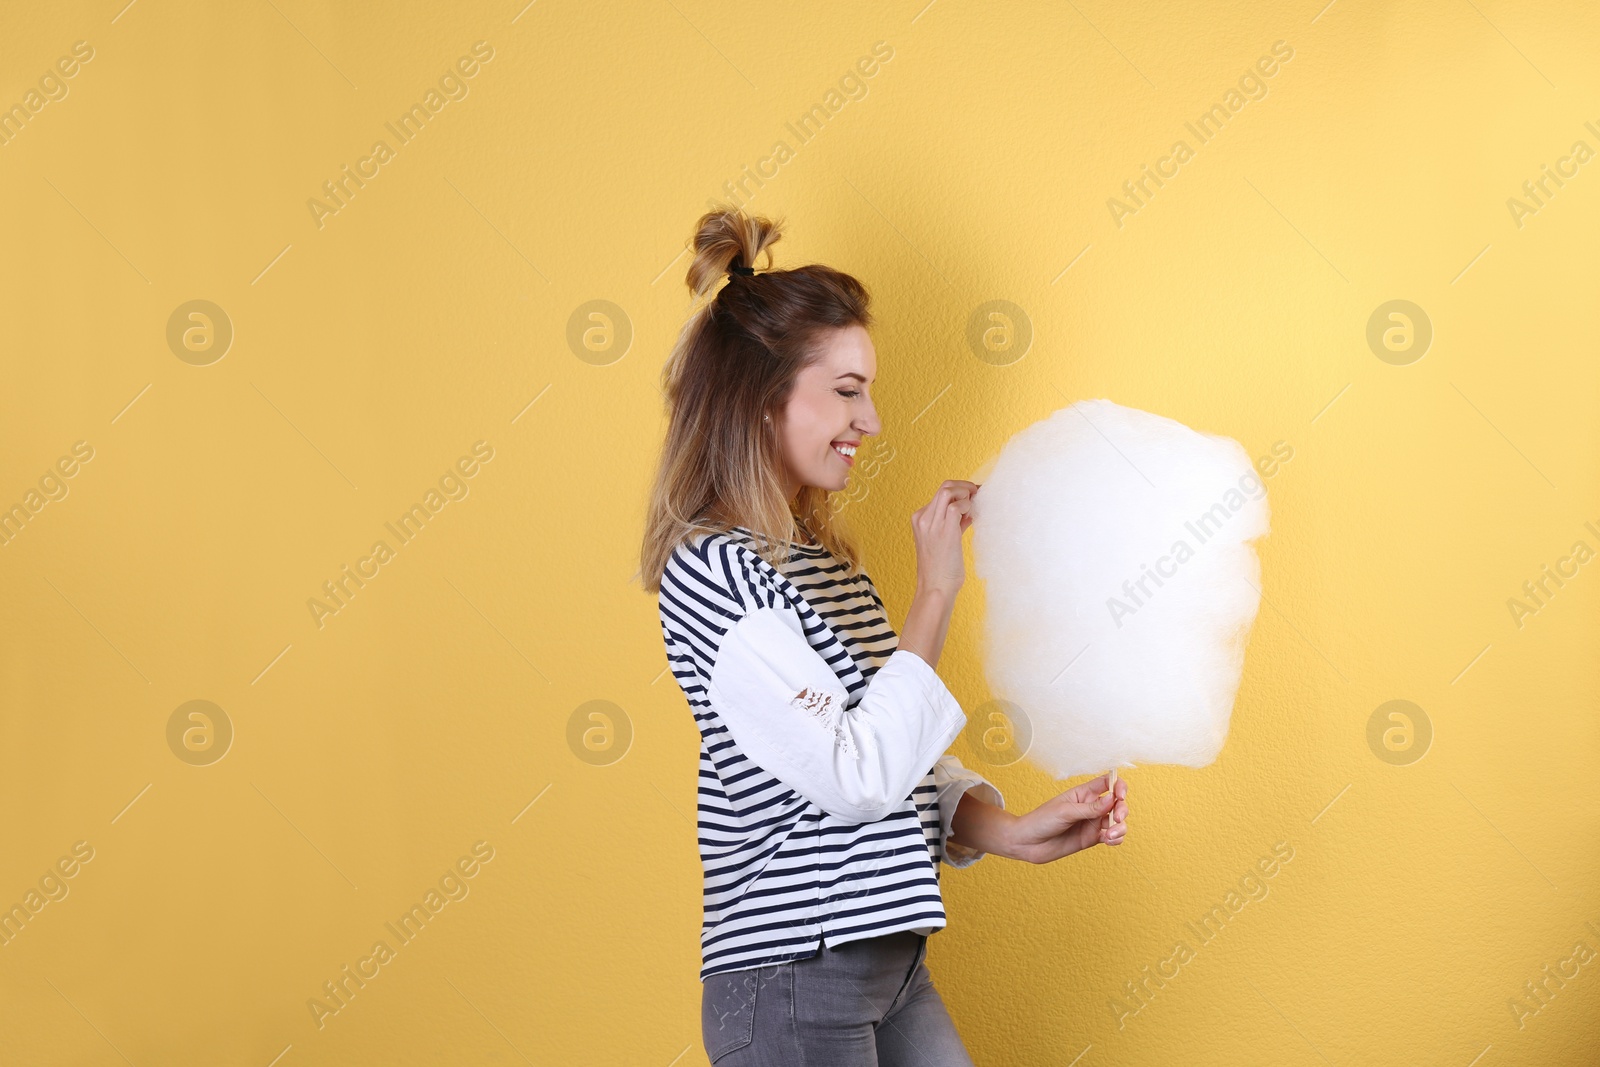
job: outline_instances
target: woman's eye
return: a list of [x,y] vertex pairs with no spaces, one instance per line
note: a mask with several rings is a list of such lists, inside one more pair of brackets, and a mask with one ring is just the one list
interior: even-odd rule
[[849,398],[854,398],[860,395],[858,391],[836,390],[840,395]]

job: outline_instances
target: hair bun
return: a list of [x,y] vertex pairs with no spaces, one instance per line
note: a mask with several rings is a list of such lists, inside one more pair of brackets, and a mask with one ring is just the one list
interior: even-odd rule
[[696,297],[705,295],[725,276],[736,274],[748,276],[755,273],[754,264],[762,252],[766,252],[769,270],[772,262],[771,247],[781,239],[783,223],[759,216],[750,216],[735,207],[707,212],[698,219],[691,243],[695,255],[687,274],[687,284]]

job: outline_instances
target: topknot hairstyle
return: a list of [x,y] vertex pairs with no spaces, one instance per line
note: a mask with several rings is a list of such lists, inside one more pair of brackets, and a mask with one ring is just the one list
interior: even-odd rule
[[[856,547],[838,525],[827,490],[805,485],[794,500],[785,500],[778,426],[798,373],[817,358],[827,331],[873,324],[867,289],[852,276],[819,264],[774,270],[772,247],[781,240],[783,223],[728,208],[707,212],[698,219],[689,246],[693,256],[685,278],[694,306],[661,372],[669,423],[647,509],[640,572],[646,591],[657,592],[662,571],[674,548],[697,532],[723,532],[740,525],[760,535],[760,554],[775,566],[786,559],[801,528],[854,570],[861,565]],[[756,268],[754,274],[728,274],[732,267]]]

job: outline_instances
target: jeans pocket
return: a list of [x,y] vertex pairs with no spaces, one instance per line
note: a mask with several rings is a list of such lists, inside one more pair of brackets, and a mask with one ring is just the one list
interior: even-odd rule
[[726,1055],[749,1045],[754,1038],[754,1023],[757,995],[760,985],[774,977],[774,968],[766,967],[713,974],[704,980],[702,998],[702,1039],[708,1058],[713,1064]]

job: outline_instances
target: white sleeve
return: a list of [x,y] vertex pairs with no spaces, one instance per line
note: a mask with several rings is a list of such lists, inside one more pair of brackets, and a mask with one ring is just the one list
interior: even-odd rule
[[909,650],[896,650],[876,672],[856,705],[847,709],[848,694],[831,667],[807,642],[796,613],[765,606],[748,611],[721,639],[708,687],[708,700],[746,756],[827,813],[857,822],[878,822],[903,802],[966,725],[965,713],[930,665]]
[[958,868],[969,867],[988,854],[953,842],[950,838],[955,814],[963,795],[970,790],[975,791],[978,798],[1004,809],[1004,798],[998,789],[976,772],[966,767],[954,755],[943,755],[933,769],[940,812],[944,860],[948,865]]

